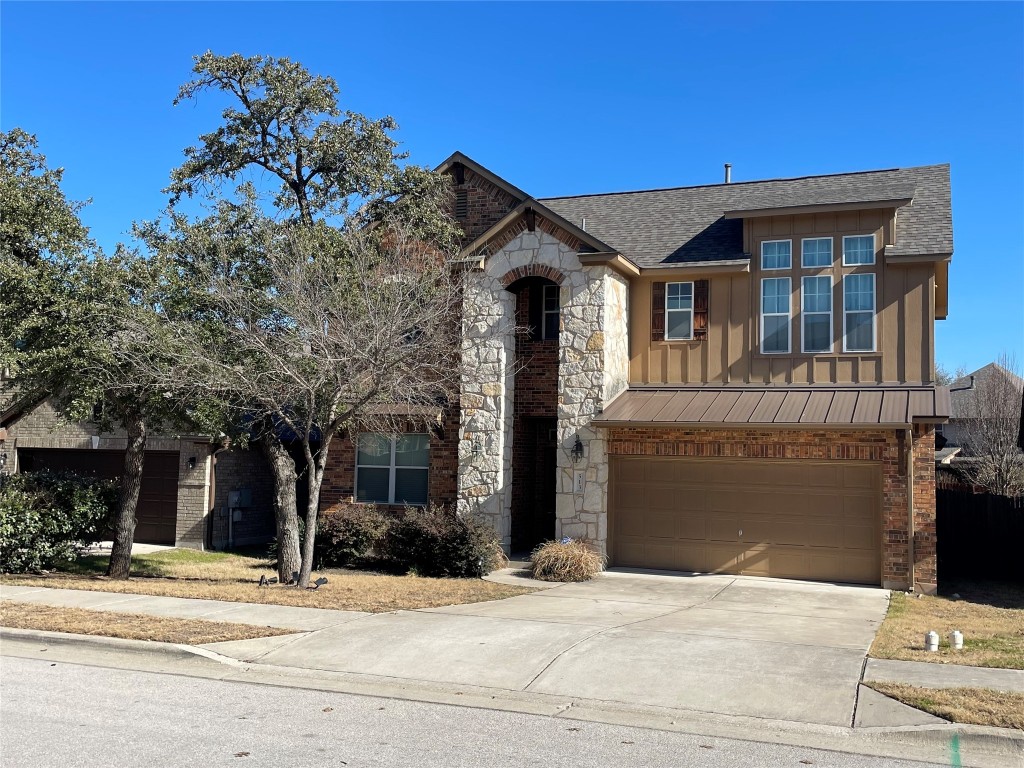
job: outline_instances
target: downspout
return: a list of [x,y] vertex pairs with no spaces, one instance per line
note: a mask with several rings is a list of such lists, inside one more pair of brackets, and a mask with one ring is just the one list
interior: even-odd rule
[[915,551],[914,547],[915,531],[914,506],[914,462],[913,431],[912,427],[905,430],[907,494],[908,504],[908,561],[909,591],[914,592],[916,588],[915,569]]

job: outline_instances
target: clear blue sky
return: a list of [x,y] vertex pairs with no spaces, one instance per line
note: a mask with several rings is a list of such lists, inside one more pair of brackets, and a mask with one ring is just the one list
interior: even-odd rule
[[66,191],[72,198],[93,198],[83,217],[104,249],[123,239],[132,221],[156,217],[165,201],[161,191],[185,147],[216,125],[221,104],[216,97],[172,108],[177,86],[190,78],[191,56],[203,52],[285,55],[339,81],[344,107],[373,116],[392,114],[402,126],[398,136],[417,164],[436,165],[457,148],[537,197],[720,182],[723,162],[732,162],[734,181],[948,162],[952,164],[955,252],[951,273],[950,319],[938,323],[937,359],[949,367],[979,368],[1005,350],[1024,358],[1024,3],[485,4],[16,2],[5,0],[0,7],[2,29],[0,126],[35,132],[52,165],[66,167]]

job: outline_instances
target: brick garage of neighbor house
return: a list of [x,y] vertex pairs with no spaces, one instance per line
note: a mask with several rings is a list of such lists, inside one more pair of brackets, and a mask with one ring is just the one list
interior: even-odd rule
[[608,456],[685,456],[715,458],[735,458],[740,473],[744,459],[839,460],[880,462],[882,468],[881,531],[881,583],[883,587],[905,589],[910,586],[907,463],[912,455],[914,480],[912,492],[915,512],[913,537],[914,581],[921,592],[934,593],[936,586],[934,431],[930,426],[918,425],[913,430],[913,449],[904,453],[902,431],[888,429],[866,430],[796,430],[619,428],[608,429]]

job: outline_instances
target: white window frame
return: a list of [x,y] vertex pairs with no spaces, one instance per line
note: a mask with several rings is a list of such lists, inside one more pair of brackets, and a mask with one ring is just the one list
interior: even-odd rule
[[[760,349],[762,355],[791,354],[792,346],[792,278],[788,276],[780,276],[778,277],[762,278],[758,297],[760,322]],[[783,280],[787,281],[789,288],[787,292],[788,297],[786,313],[764,313],[764,284],[770,280]],[[787,319],[786,327],[787,331],[787,344],[785,350],[764,351],[765,337],[765,317],[780,317],[784,315]]]
[[[834,278],[830,275],[813,275],[801,277],[801,351],[805,354],[832,354],[834,347]],[[804,316],[827,315],[829,319],[829,328],[828,333],[829,343],[827,349],[819,350],[808,350],[806,343],[807,336]],[[829,283],[829,312],[817,311],[808,311],[805,306],[805,281],[810,280],[821,280],[828,279]]]
[[[801,238],[801,269],[824,269],[833,266],[835,257],[834,250],[834,238],[830,236],[824,237]],[[830,245],[830,254],[831,258],[828,264],[821,265],[809,265],[805,263],[806,244],[810,242],[817,242],[819,241],[828,241]]]
[[[695,284],[693,281],[675,281],[666,283],[665,288],[665,334],[664,338],[668,341],[684,341],[693,340],[694,336],[694,318]],[[689,309],[685,309],[675,308],[670,310],[668,305],[669,301],[669,285],[690,285],[690,305]],[[669,317],[670,313],[688,313],[690,318],[690,336],[669,336],[669,330],[670,326]]]
[[[842,243],[843,250],[842,259],[843,266],[873,266],[876,262],[876,255],[877,243],[875,233],[868,233],[860,235],[851,235],[843,236]],[[871,238],[872,242],[871,251],[871,260],[867,262],[852,262],[847,260],[847,251],[846,244],[849,239]]]
[[[560,327],[553,336],[547,336],[547,325],[548,315],[560,316],[560,286],[546,284],[542,286],[541,303],[541,331],[540,335],[542,340],[555,339],[559,339]],[[549,291],[553,291],[558,304],[555,310],[547,310],[547,300],[549,295]]]
[[[380,433],[357,433],[356,438],[355,476],[353,490],[356,503],[397,505],[406,503],[410,506],[426,506],[429,502],[429,433],[405,433],[397,436]],[[376,434],[389,439],[390,447],[389,465],[361,465],[368,469],[389,469],[388,496],[389,501],[380,501],[372,500],[358,501],[359,477],[359,437],[364,434]],[[396,469],[407,469],[426,470],[428,483],[428,498],[421,503],[395,501]],[[418,466],[404,465],[396,468],[396,455],[397,441],[402,437],[413,434],[422,435],[428,438],[428,466]]]
[[[843,351],[854,353],[873,353],[877,351],[877,283],[875,273],[851,273],[843,276],[842,290],[843,294]],[[859,349],[853,350],[848,348],[847,322],[849,314],[853,313],[862,314],[869,310],[848,310],[846,306],[847,299],[846,288],[846,280],[851,277],[870,277],[872,289],[871,328],[871,337],[872,341],[870,349]]]
[[[761,241],[761,267],[762,271],[778,271],[792,269],[793,259],[792,239],[778,239],[776,240],[765,240]],[[787,243],[789,246],[789,262],[786,266],[780,267],[765,267],[765,259],[764,246],[770,243]]]

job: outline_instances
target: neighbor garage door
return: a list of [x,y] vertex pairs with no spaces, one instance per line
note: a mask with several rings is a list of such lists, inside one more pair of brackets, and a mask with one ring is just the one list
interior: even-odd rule
[[[175,545],[179,453],[175,452],[148,451],[145,456],[134,541],[140,543]],[[47,470],[69,471],[109,479],[119,478],[123,468],[124,451],[52,449],[19,449],[19,467],[22,471]]]
[[878,584],[880,580],[880,527],[881,467],[877,462],[729,460],[690,458],[612,457],[610,498],[611,558],[615,565],[636,567]]

